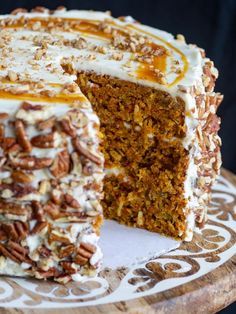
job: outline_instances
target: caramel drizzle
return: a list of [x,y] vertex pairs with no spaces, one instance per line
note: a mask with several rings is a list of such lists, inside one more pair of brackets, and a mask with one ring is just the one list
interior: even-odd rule
[[71,106],[74,101],[78,101],[83,102],[87,99],[81,94],[82,95],[74,94],[58,94],[52,97],[44,96],[37,94],[24,93],[20,94],[13,94],[12,92],[8,91],[0,90],[0,99],[14,100],[31,101],[43,102],[52,103],[56,103],[71,104]]
[[[54,27],[55,26],[63,28],[64,22],[70,23],[70,29],[76,32],[80,32],[84,34],[90,35],[102,38],[106,40],[110,40],[112,38],[112,34],[103,31],[98,29],[98,24],[102,21],[96,20],[89,20],[70,18],[60,18],[50,17],[48,18],[35,18],[23,20],[18,20],[15,24],[13,23],[5,26],[5,28],[23,28],[32,27],[35,22],[40,21],[43,28],[44,27],[48,27],[51,22],[55,23]],[[152,81],[160,83],[160,79],[157,75],[155,69],[158,69],[161,73],[166,73],[167,61],[167,57],[164,53],[164,55],[155,57],[151,68],[150,65],[144,62],[139,62],[141,63],[136,72],[137,77],[143,79]],[[151,33],[147,31],[141,29],[135,25],[128,24],[123,28],[134,30],[139,33],[142,33],[161,42],[168,47],[177,53],[180,57],[182,61],[184,66],[182,71],[176,77],[171,83],[165,84],[166,86],[170,87],[176,84],[183,79],[189,67],[188,61],[184,53],[174,46],[162,38]],[[116,27],[121,35],[126,33],[112,20],[108,20],[105,22]],[[155,43],[152,44],[155,46]]]
[[166,85],[170,87],[174,85],[184,78],[185,75],[188,70],[189,66],[188,60],[187,59],[185,55],[177,48],[160,37],[152,34],[149,32],[142,30],[138,28],[134,25],[129,24],[127,27],[130,28],[135,29],[145,34],[146,35],[150,36],[162,42],[167,46],[173,50],[181,56],[181,59],[184,65],[183,71],[178,75],[172,83]]

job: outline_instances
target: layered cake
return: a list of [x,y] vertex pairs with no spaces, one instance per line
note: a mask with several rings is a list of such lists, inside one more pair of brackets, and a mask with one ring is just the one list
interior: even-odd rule
[[212,186],[218,174],[221,163],[219,129],[220,121],[215,112],[222,100],[222,95],[213,91],[218,73],[212,61],[205,57],[205,51],[194,45],[187,45],[182,34],[174,38],[171,34],[140,24],[130,17],[113,18],[109,12],[79,11],[67,11],[63,8],[52,11],[39,7],[29,12],[23,9],[17,9],[9,15],[0,15],[0,103],[1,182],[0,211],[1,216],[0,273],[6,274],[52,278],[61,282],[76,280],[95,274],[101,265],[102,253],[97,243],[102,222],[102,208],[105,217],[133,227],[139,227],[179,239],[191,241],[194,227],[203,225],[207,218],[207,206],[210,200]]

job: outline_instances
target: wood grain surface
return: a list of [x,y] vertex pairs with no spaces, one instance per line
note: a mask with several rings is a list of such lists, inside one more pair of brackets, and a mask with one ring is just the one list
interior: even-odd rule
[[[33,314],[36,313],[53,313],[78,314],[82,313],[86,314],[113,313],[142,313],[146,314],[159,313],[182,313],[215,313],[227,306],[236,300],[236,256],[233,256],[230,260],[203,276],[172,289],[162,292],[139,298],[134,299],[130,301],[125,301],[109,304],[67,309],[27,309],[1,308],[0,313],[6,314],[27,313]],[[236,176],[228,171],[222,169],[222,173],[225,178],[236,186]],[[125,269],[123,275],[121,270],[118,274],[111,273],[110,275],[114,285],[115,285],[117,280],[125,274]],[[235,241],[235,237],[232,237],[231,241]],[[235,246],[235,242],[230,244]],[[216,256],[212,256],[213,260]]]

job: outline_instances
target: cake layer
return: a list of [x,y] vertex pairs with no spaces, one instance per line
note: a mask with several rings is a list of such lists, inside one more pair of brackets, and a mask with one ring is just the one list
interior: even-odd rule
[[[0,162],[1,166],[0,181],[0,248],[1,257],[0,273],[18,276],[33,276],[37,278],[51,278],[64,283],[72,279],[77,280],[96,274],[101,264],[102,254],[98,244],[99,232],[103,217],[100,202],[102,190],[103,168],[103,158],[99,150],[99,120],[93,112],[89,103],[76,86],[71,86],[40,88],[36,86],[21,93],[17,93],[18,89],[22,89],[27,85],[13,84],[2,84],[0,88]],[[47,90],[51,90],[51,97],[45,95]]]

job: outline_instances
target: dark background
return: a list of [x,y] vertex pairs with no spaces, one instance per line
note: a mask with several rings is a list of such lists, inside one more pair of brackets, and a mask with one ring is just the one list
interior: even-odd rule
[[[220,133],[223,143],[222,151],[223,155],[223,165],[236,173],[236,61],[236,0],[176,0],[171,1],[159,0],[72,0],[65,1],[53,0],[44,1],[36,0],[17,0],[13,1],[7,0],[0,0],[0,10],[1,14],[7,13],[18,7],[22,7],[30,9],[38,5],[47,7],[53,9],[60,5],[64,5],[69,9],[78,9],[111,10],[114,16],[131,15],[136,19],[143,23],[165,30],[174,34],[180,33],[185,35],[187,42],[191,43],[195,43],[206,50],[207,54],[215,63],[220,72],[220,76],[218,80],[216,89],[225,95],[224,101],[219,110],[219,114],[222,119],[222,127]],[[222,313],[236,313],[236,306],[235,304],[222,311]]]
[[236,61],[236,0],[174,0],[170,1],[160,0],[71,0],[64,1],[54,0],[4,0],[0,0],[0,8],[1,14],[7,13],[18,7],[22,7],[30,9],[38,5],[47,7],[53,9],[60,5],[64,5],[69,9],[111,10],[114,16],[131,15],[136,19],[143,23],[165,30],[174,34],[180,33],[185,35],[187,42],[191,43],[195,43],[206,50],[207,54],[215,63],[220,72],[220,76],[217,82],[216,90],[225,95],[224,101],[219,110],[219,114],[222,119],[222,127],[220,132],[223,142],[222,150],[223,158],[223,166],[236,173]]

